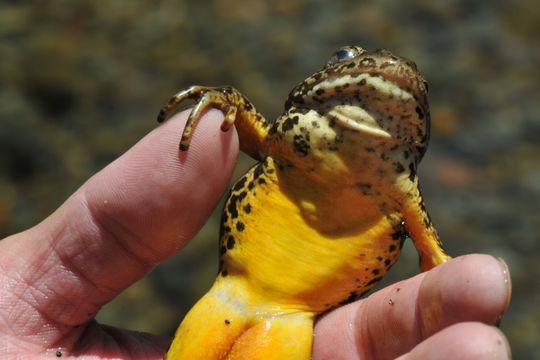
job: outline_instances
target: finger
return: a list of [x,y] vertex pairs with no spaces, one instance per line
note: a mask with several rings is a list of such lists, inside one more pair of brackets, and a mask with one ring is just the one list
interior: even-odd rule
[[19,331],[18,336],[31,336],[47,332],[51,338],[91,319],[100,307],[123,289],[148,272],[153,266],[179,249],[198,231],[223,193],[233,169],[238,150],[238,142],[234,131],[223,133],[219,128],[224,116],[219,111],[210,111],[204,116],[193,138],[189,152],[178,152],[178,143],[187,114],[178,115],[153,131],[123,155],[89,180],[52,215],[34,228],[6,239],[0,243],[0,267],[3,286],[0,290],[0,310],[8,321],[0,322],[0,330]]
[[492,325],[498,323],[508,307],[511,296],[511,283],[507,266],[501,259],[485,255],[475,255],[473,256],[463,256],[454,260],[452,266],[444,266],[428,274],[422,282],[419,290],[418,303],[421,319],[421,333],[423,338],[427,337],[446,327],[459,322],[470,321],[477,321]]
[[410,352],[398,358],[397,360],[431,359],[448,360],[460,359],[465,360],[497,360],[510,359],[511,355],[510,348],[504,335],[497,329],[491,326],[479,323],[460,323],[444,329],[438,333],[419,344]]
[[506,310],[510,297],[510,283],[508,270],[504,264],[496,258],[485,255],[467,255],[450,261],[428,272],[385,288],[362,300],[333,311],[318,321],[315,328],[314,359],[347,359],[359,356],[369,359],[382,359],[395,357],[408,351],[416,345],[440,329],[462,321],[477,321],[489,324],[495,323]]

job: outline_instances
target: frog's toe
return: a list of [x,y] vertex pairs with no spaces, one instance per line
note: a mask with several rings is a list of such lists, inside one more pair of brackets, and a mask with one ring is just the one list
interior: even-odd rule
[[230,105],[226,110],[224,116],[224,120],[222,124],[221,125],[221,130],[225,132],[229,130],[233,125],[235,121],[237,113],[237,108],[238,107]]
[[193,132],[199,121],[204,111],[211,107],[221,110],[224,114],[224,120],[221,126],[221,131],[226,131],[230,129],[234,123],[237,112],[237,107],[229,104],[228,100],[224,94],[218,91],[205,91],[197,101],[192,110],[189,116],[184,129],[180,143],[180,150],[185,151],[189,148],[189,146]]
[[196,103],[191,112],[188,118],[185,126],[183,132],[179,147],[183,151],[188,150],[194,128],[195,128],[200,118],[202,113],[209,105],[205,100],[204,95],[203,98]]
[[170,98],[168,102],[163,106],[158,115],[157,120],[160,123],[164,122],[167,118],[171,111],[178,105],[182,102],[187,99],[192,99],[197,101],[210,89],[207,87],[194,85],[182,90]]

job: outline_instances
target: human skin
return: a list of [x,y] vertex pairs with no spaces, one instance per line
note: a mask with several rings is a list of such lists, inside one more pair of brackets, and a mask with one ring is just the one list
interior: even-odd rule
[[[164,260],[177,253],[195,236],[228,186],[238,152],[238,139],[235,131],[223,132],[219,129],[224,115],[213,109],[204,115],[187,152],[178,152],[178,141],[188,113],[183,112],[154,130],[119,158],[87,181],[51,215],[36,226],[0,241],[0,359],[55,357],[60,350],[63,358],[70,357],[100,359],[124,358],[143,359],[161,359],[172,339],[166,337],[118,329],[98,324],[93,319],[101,307]],[[313,359],[382,359],[399,357],[403,359],[510,359],[510,348],[503,334],[494,326],[504,313],[510,300],[511,288],[508,270],[502,261],[487,255],[474,254],[456,258],[434,269],[380,290],[363,299],[328,313],[316,323]]]

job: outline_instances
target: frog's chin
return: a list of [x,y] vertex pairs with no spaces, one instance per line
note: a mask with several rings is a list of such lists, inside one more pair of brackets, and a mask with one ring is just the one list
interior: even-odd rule
[[328,114],[330,118],[335,120],[340,126],[369,135],[378,137],[391,138],[392,136],[389,132],[382,128],[380,126],[370,113],[361,108],[361,107],[349,105],[337,105]]

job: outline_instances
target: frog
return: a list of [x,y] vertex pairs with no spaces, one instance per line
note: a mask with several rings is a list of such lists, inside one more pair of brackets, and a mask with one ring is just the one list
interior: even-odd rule
[[158,121],[163,122],[178,105],[188,99],[194,102],[179,142],[179,151],[188,151],[192,135],[203,113],[210,108],[217,108],[224,113],[221,130],[228,131],[234,126],[238,135],[240,149],[258,162],[232,186],[224,206],[219,237],[219,272],[211,288],[191,309],[180,324],[165,359],[311,359],[314,322],[320,315],[361,298],[381,280],[398,258],[406,237],[411,239],[419,255],[420,271],[427,271],[451,258],[445,251],[425,206],[420,190],[417,168],[427,149],[431,121],[427,97],[428,85],[414,62],[384,49],[370,51],[358,46],[346,46],[337,50],[322,68],[293,88],[285,102],[284,111],[273,123],[268,122],[242,93],[230,86],[191,86],[175,94],[159,112]]

